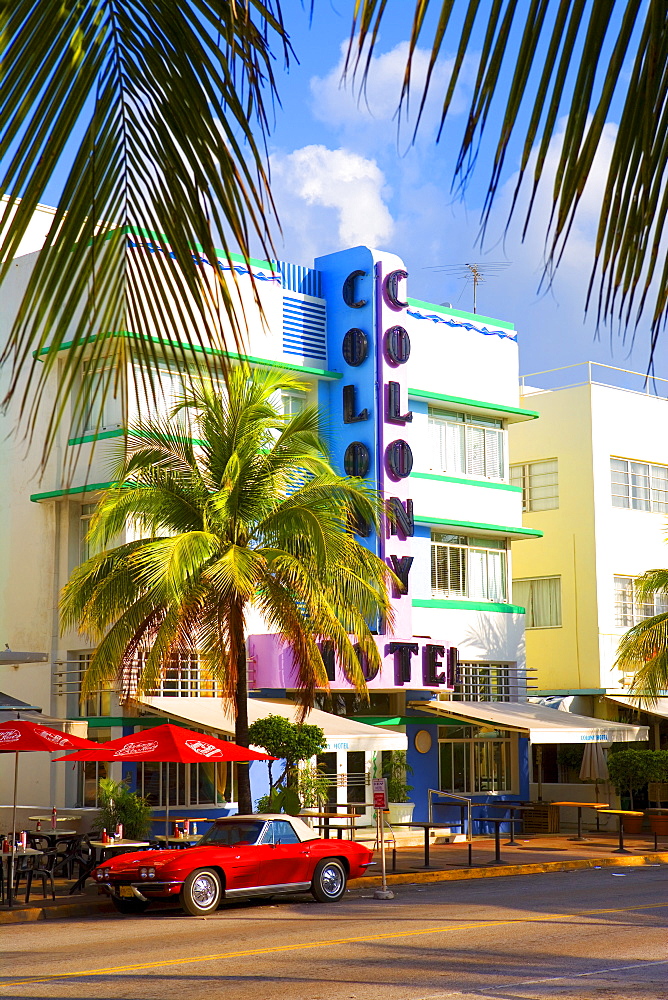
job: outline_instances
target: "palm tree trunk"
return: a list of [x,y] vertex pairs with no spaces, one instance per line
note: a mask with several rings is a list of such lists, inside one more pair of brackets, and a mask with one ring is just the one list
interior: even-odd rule
[[[249,747],[247,695],[247,663],[245,639],[243,624],[243,615],[239,613],[234,613],[234,638],[237,668],[237,679],[235,693],[236,720],[235,725],[235,738],[238,745]],[[238,802],[239,814],[247,814],[252,812],[252,803],[249,770],[249,762],[237,762]]]

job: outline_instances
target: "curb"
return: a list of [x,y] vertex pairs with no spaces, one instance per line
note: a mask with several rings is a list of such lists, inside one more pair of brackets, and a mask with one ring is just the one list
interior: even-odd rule
[[0,912],[0,925],[30,923],[42,920],[50,920],[68,918],[74,918],[115,912],[113,904],[105,899],[98,900],[88,900],[84,902],[73,902],[60,905],[40,906],[29,906]]
[[[616,858],[596,858],[517,865],[504,865],[444,871],[440,870],[402,874],[387,874],[386,881],[387,885],[414,884],[476,880],[481,879],[602,868],[639,867],[657,864],[668,864],[668,852],[643,855],[633,855]],[[115,912],[113,904],[105,899],[48,906],[38,906],[0,912],[0,925],[27,923],[38,921],[82,917]],[[349,880],[348,889],[358,889],[383,885],[381,875]]]
[[[410,874],[387,874],[386,884],[409,884],[454,881],[463,881],[521,875],[528,875],[599,868],[638,867],[660,863],[668,864],[668,852],[625,856],[617,858],[596,858],[517,865],[504,865],[444,871],[422,872],[418,871]],[[355,889],[382,885],[382,876],[373,876],[351,880],[348,884],[348,888]]]

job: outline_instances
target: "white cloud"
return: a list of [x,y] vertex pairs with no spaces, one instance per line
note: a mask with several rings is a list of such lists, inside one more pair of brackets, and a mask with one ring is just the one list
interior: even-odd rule
[[384,175],[375,161],[343,148],[330,149],[322,145],[309,145],[287,154],[276,153],[271,157],[272,187],[284,233],[284,243],[291,259],[307,261],[317,254],[362,244],[374,247],[386,245],[393,235],[394,223],[384,199],[389,196]]
[[[402,41],[386,53],[373,55],[364,89],[351,76],[342,81],[348,41],[341,45],[341,54],[338,64],[323,77],[313,77],[310,82],[313,115],[318,119],[345,133],[353,133],[368,147],[369,143],[397,143],[397,115],[408,52],[408,41]],[[446,92],[454,63],[454,59],[442,59],[436,62],[420,125],[419,139],[432,141],[440,120],[443,96]],[[401,134],[407,144],[412,138],[416,116],[427,72],[430,52],[418,49],[414,52],[410,100],[402,112]],[[465,60],[450,110],[450,115],[462,114],[468,107],[468,89],[476,59],[470,55]]]

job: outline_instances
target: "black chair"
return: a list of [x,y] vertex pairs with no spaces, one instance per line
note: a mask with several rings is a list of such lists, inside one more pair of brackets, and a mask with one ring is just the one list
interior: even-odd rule
[[56,899],[53,871],[42,864],[43,855],[31,855],[29,856],[17,856],[17,866],[14,879],[14,893],[18,896],[21,880],[25,877],[26,885],[25,903],[29,902],[34,878],[39,878],[42,883],[42,898],[47,899],[47,882],[50,886],[52,900]]
[[53,867],[54,874],[60,874],[69,879],[73,878],[75,865],[78,869],[79,878],[84,870],[89,870],[92,856],[92,849],[89,843],[89,835],[79,835],[57,840],[55,847],[56,857]]

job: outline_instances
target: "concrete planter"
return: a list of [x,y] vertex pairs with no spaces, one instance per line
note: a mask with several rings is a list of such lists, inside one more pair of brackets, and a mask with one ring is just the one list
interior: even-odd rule
[[668,814],[660,815],[653,815],[649,814],[650,829],[652,833],[655,833],[660,836],[668,836]]
[[389,821],[390,825],[397,823],[407,823],[411,822],[415,805],[411,802],[403,803],[389,803]]
[[645,817],[625,816],[623,818],[624,828],[624,832],[630,834],[638,834],[642,832],[643,818]]

